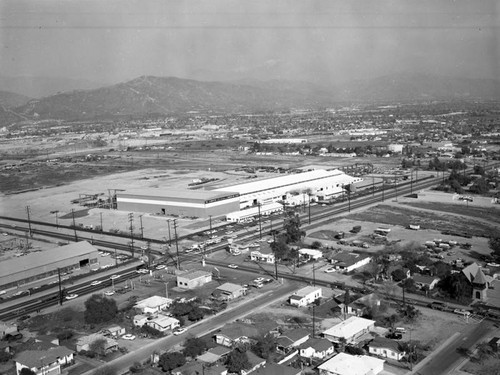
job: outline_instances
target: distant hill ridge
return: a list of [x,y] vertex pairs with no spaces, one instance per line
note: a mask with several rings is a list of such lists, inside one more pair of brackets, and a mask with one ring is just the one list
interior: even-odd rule
[[26,104],[17,107],[14,111],[23,117],[44,119],[49,118],[69,120],[123,116],[138,116],[154,113],[161,114],[184,113],[190,111],[208,111],[232,113],[285,110],[293,108],[308,108],[317,109],[329,107],[340,102],[399,102],[431,100],[473,99],[500,100],[500,81],[431,76],[415,74],[399,74],[370,80],[359,80],[337,87],[324,87],[313,83],[277,80],[262,81],[249,79],[235,82],[211,82],[171,77],[142,76],[130,81],[95,89],[70,91],[30,101]]

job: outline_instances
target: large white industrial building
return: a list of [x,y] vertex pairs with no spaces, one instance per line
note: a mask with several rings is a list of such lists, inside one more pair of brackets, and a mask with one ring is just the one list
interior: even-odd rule
[[[221,216],[233,213],[233,221],[238,221],[247,216],[256,216],[260,204],[261,215],[282,210],[281,203],[291,206],[307,204],[311,201],[326,200],[342,195],[346,186],[362,181],[361,178],[349,176],[337,169],[328,171],[321,169],[254,181],[247,183],[219,188],[214,190],[194,190],[174,191],[163,187],[138,190],[128,190],[116,193],[117,209],[124,211],[146,212],[156,214],[206,218],[212,216]],[[237,212],[241,210],[245,210],[241,215]]]
[[315,200],[327,200],[342,194],[345,186],[362,181],[360,177],[352,177],[339,170],[316,170],[295,174],[291,174],[270,179],[260,180],[238,185],[234,185],[222,188],[216,189],[216,191],[224,192],[234,192],[239,193],[240,203],[240,209],[256,206],[259,204],[266,205],[279,200],[291,205],[300,205],[305,202],[309,202],[310,197]]

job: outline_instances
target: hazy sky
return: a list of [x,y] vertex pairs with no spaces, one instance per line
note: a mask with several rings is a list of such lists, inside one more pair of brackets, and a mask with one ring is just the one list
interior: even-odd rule
[[0,0],[0,75],[17,76],[29,75],[83,78],[99,82],[116,82],[146,75],[192,77],[218,77],[224,72],[230,78],[251,74],[267,78],[289,78],[332,82],[355,78],[375,77],[396,72],[418,72],[458,76],[500,79],[500,0],[341,0],[289,0],[157,0],[118,1],[114,0]]

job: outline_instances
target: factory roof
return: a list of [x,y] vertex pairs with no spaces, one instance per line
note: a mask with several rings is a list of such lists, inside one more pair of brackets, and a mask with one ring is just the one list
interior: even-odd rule
[[302,183],[312,182],[318,180],[343,176],[347,176],[341,170],[336,169],[331,171],[321,170],[315,170],[306,172],[287,175],[273,178],[254,181],[248,183],[230,186],[217,189],[215,191],[224,191],[239,192],[241,195],[246,194],[254,193],[271,189],[280,188],[296,185]]
[[183,199],[189,198],[198,200],[209,201],[220,198],[233,197],[239,194],[226,188],[224,191],[208,190],[172,190],[167,186],[163,186],[165,187],[138,189],[128,189],[123,192],[117,192],[117,199],[129,197],[135,197],[140,196],[152,199],[156,198],[161,199],[169,198],[174,199]]
[[21,256],[16,258],[5,260],[0,263],[0,275],[6,275],[21,272],[51,264],[64,259],[76,257],[98,251],[95,247],[86,241],[80,241],[82,242],[72,243],[66,245]]

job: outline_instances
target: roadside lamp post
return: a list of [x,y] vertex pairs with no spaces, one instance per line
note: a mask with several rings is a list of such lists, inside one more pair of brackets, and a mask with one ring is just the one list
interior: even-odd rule
[[75,217],[74,213],[74,209],[71,210],[72,214],[72,221],[73,225],[74,233],[75,242],[78,242],[78,240],[76,228]]
[[26,206],[27,216],[28,218],[29,232],[30,237],[34,237],[33,236],[31,225],[30,214],[30,206]]
[[100,224],[101,230],[99,231],[103,232],[103,224],[102,211],[100,214]]
[[180,268],[179,255],[178,241],[177,230],[176,231],[177,227],[176,219],[173,220],[174,230],[174,236],[176,247],[176,262],[177,270],[181,269]]
[[411,169],[410,174],[410,194],[414,193],[413,192],[413,169]]
[[143,223],[142,219],[143,215],[139,215],[140,221],[141,238],[142,239],[144,238]]
[[308,201],[309,199],[308,206],[308,223],[311,224],[311,197],[309,193],[308,195]]
[[212,229],[212,215],[209,215],[209,228],[211,232]]

